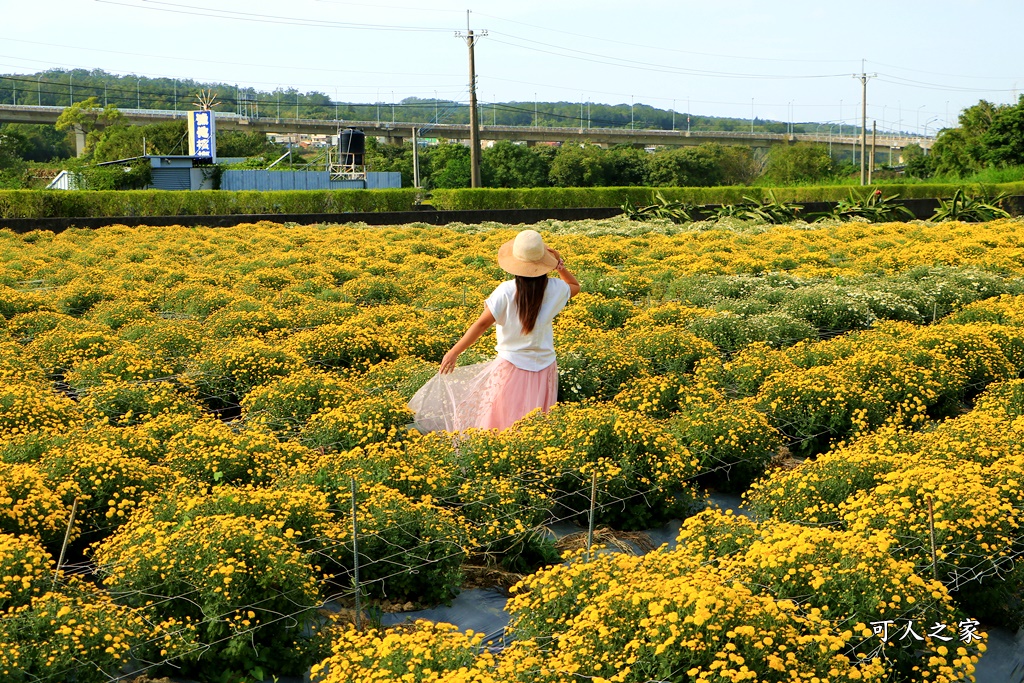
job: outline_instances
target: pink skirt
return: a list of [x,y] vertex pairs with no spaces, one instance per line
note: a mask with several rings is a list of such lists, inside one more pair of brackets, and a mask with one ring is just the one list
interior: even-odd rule
[[538,407],[546,412],[556,403],[558,374],[556,362],[539,371],[524,370],[497,356],[491,361],[455,368],[452,373],[435,375],[413,396],[408,405],[415,415],[415,427],[422,432],[441,430],[455,432],[471,428],[505,429]]

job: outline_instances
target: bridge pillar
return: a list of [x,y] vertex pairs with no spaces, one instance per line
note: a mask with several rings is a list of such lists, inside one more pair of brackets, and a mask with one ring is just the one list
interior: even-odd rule
[[527,140],[526,143],[527,148],[531,148],[536,146],[536,141],[534,140]]
[[398,136],[390,136],[389,139],[389,144],[401,147],[404,143],[404,137]]
[[79,124],[74,124],[73,129],[75,140],[75,146],[76,156],[80,157],[84,155],[86,146],[86,134],[83,128]]

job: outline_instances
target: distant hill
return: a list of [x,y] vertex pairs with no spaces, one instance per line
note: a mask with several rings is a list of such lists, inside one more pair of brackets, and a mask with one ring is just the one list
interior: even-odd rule
[[[335,102],[326,94],[314,91],[300,92],[293,88],[264,91],[221,83],[200,82],[190,79],[154,78],[111,74],[101,70],[50,70],[29,75],[0,75],[0,104],[35,104],[62,106],[91,97],[120,108],[165,109],[189,110],[193,108],[198,90],[210,90],[217,93],[217,110],[240,113],[251,117],[397,121],[424,123],[468,123],[468,103],[409,97],[398,103],[359,103]],[[712,117],[660,109],[643,104],[611,104],[589,103],[581,107],[579,102],[530,102],[480,103],[481,125],[503,125],[557,127],[600,127],[669,129],[689,130],[742,131],[751,129],[750,119]],[[787,122],[755,119],[753,129],[760,132],[786,133],[790,127]],[[795,133],[815,133],[819,128],[818,123],[793,124]]]

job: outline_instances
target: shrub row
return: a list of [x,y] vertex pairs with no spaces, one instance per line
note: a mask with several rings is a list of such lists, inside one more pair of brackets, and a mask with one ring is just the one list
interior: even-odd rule
[[[602,187],[598,188],[440,189],[432,191],[431,204],[442,210],[516,209],[523,208],[576,208],[621,206],[628,200],[635,205],[653,204],[654,189],[644,187]],[[767,199],[771,191],[779,201],[794,202],[833,202],[848,198],[850,190],[864,191],[878,189],[878,185],[865,188],[852,188],[848,186],[813,186],[782,188],[733,186],[729,187],[704,187],[658,188],[658,192],[667,199],[701,205],[706,204],[724,205],[746,203],[745,197],[761,200]],[[881,187],[886,194],[896,191],[902,199],[949,198],[960,186],[952,184],[913,184]],[[971,185],[961,187],[970,195],[994,194],[1004,192],[1010,195],[1024,194],[1024,181],[994,185]]]
[[111,216],[211,215],[403,211],[410,210],[418,191],[411,189],[389,189],[360,191],[342,190],[277,191],[174,191],[152,190],[112,191],[58,191],[0,190],[0,218],[96,217]]
[[[110,191],[54,191],[12,190],[0,191],[0,218],[266,214],[410,211],[419,191],[414,189],[360,191],[335,190],[281,191],[174,191],[152,190]],[[652,189],[645,187],[603,187],[599,188],[441,189],[433,191],[431,203],[440,210],[466,210],[618,207],[629,201],[637,206],[654,202]],[[710,187],[660,188],[659,192],[668,200],[704,205],[738,204],[747,202],[746,197],[764,201],[770,191],[782,202],[832,202],[847,199],[851,188],[847,186],[772,188],[734,186],[730,187]],[[937,198],[951,197],[959,186],[950,184],[916,184],[900,186],[898,192],[902,199]],[[1004,193],[1024,196],[1024,182],[988,186],[970,185],[963,188],[969,194]]]

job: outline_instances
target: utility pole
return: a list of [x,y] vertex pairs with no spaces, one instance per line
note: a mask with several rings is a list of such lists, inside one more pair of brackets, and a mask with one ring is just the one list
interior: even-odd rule
[[467,9],[467,30],[465,35],[457,32],[456,37],[464,38],[468,47],[469,57],[470,135],[471,167],[471,188],[477,188],[482,186],[480,168],[480,151],[479,128],[475,64],[475,44],[477,37],[487,36],[487,30],[475,36],[473,30],[469,28],[470,24],[470,11]]
[[417,130],[414,125],[411,130],[412,132],[413,160],[413,173],[414,187],[418,189],[420,186],[420,178],[419,155],[417,135]]
[[872,137],[870,157],[868,168],[868,174],[867,179],[869,185],[872,181],[872,176],[875,159],[876,140],[877,132],[877,121],[873,121],[872,132]]
[[864,71],[864,59],[862,59],[862,72],[859,76],[855,75],[853,76],[861,81],[862,89],[862,114],[861,137],[861,146],[860,183],[863,187],[868,182],[867,171],[867,161],[866,156],[867,148],[866,141],[867,137],[866,128],[866,90],[867,80],[876,75],[868,76]]

